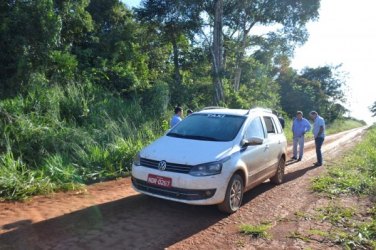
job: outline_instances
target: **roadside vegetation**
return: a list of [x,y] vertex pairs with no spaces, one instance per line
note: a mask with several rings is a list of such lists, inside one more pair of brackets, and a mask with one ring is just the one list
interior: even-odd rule
[[346,194],[353,195],[368,195],[372,197],[376,195],[376,128],[374,125],[367,133],[365,138],[362,142],[358,144],[352,152],[346,156],[339,162],[329,168],[327,174],[314,180],[313,185],[313,190],[335,196]]
[[332,165],[329,164],[327,172],[321,176],[314,179],[313,184],[313,190],[322,194],[326,200],[326,205],[319,206],[312,212],[295,214],[299,220],[305,220],[314,221],[314,227],[302,232],[293,232],[290,237],[307,241],[329,242],[343,246],[346,249],[376,249],[376,140],[376,127],[372,127],[366,134],[365,139],[361,142],[346,156],[341,160]]
[[367,125],[366,122],[352,118],[348,118],[344,119],[337,119],[331,123],[329,123],[326,130],[327,134],[333,134],[344,131],[349,130]]
[[1,199],[22,199],[35,194],[48,193],[57,190],[68,190],[80,188],[84,184],[110,179],[127,175],[133,158],[141,148],[166,130],[166,122],[162,113],[160,117],[155,117],[151,111],[134,101],[126,101],[120,97],[112,94],[98,86],[79,86],[72,84],[63,88],[56,86],[45,89],[37,87],[29,91],[27,95],[1,101],[0,105],[1,131],[3,137],[0,141],[0,195]]

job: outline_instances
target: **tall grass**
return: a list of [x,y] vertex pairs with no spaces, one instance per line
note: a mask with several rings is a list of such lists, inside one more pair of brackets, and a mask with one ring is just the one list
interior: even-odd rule
[[6,199],[24,199],[32,195],[43,193],[50,192],[54,189],[54,185],[50,181],[48,178],[44,178],[38,175],[38,173],[27,168],[24,162],[19,158],[14,158],[13,153],[8,152],[0,156],[0,198],[2,197]]
[[0,199],[24,199],[31,195],[51,192],[55,190],[69,190],[79,188],[84,184],[120,177],[128,174],[133,157],[142,147],[163,133],[165,114],[152,114],[153,107],[143,106],[142,99],[129,99],[113,94],[98,86],[94,86],[89,83],[81,84],[68,84],[64,86],[49,86],[45,83],[31,86],[26,95],[0,101]]

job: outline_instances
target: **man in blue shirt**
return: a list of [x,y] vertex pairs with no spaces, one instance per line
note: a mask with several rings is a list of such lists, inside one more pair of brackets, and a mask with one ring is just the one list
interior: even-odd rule
[[[311,125],[307,119],[303,118],[303,112],[301,111],[297,111],[297,113],[296,117],[293,122],[292,128],[293,136],[293,155],[292,159],[300,161],[302,160],[304,149],[304,137],[305,133],[311,129]],[[297,150],[299,144],[299,158],[297,158]]]
[[323,159],[321,149],[323,143],[325,138],[325,123],[324,119],[320,116],[318,114],[316,111],[311,111],[310,114],[311,119],[314,121],[313,129],[313,133],[315,140],[316,152],[317,158],[317,162],[313,165],[318,166],[322,166],[323,162]]
[[170,128],[174,127],[177,124],[181,121],[182,121],[182,119],[183,111],[181,107],[177,106],[174,111],[175,113],[170,122]]

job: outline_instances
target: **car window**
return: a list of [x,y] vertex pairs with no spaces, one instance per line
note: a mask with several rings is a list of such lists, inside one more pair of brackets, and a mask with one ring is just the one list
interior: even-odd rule
[[281,134],[283,131],[280,121],[278,119],[274,118],[273,121],[274,119],[274,123],[276,127],[276,129],[278,134]]
[[275,127],[271,117],[269,117],[265,116],[264,118],[263,116],[264,121],[267,131],[268,134],[271,134],[276,133]]
[[249,125],[246,131],[245,139],[246,138],[257,137],[261,138],[265,138],[264,130],[260,117],[256,117],[256,118],[252,120],[252,121]]
[[196,140],[219,141],[230,141],[234,139],[238,133],[246,118],[245,116],[241,116],[220,114],[192,114],[179,123],[174,127],[170,131],[167,136],[183,138]]

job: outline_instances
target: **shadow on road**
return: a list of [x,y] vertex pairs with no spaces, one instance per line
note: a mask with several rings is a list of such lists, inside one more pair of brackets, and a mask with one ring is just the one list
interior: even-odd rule
[[91,207],[55,218],[33,224],[20,221],[7,226],[15,230],[0,235],[0,249],[98,249],[162,249],[201,231],[222,219],[226,216],[218,211],[215,206],[193,206],[161,200],[143,195],[136,195],[119,200]]
[[[270,183],[271,182],[264,182],[255,188],[246,193],[245,194],[243,198],[243,204],[249,202],[256,197],[261,194],[275,187],[275,185]],[[318,168],[314,166],[310,165],[309,166],[289,173],[285,174],[284,179],[284,183],[287,183],[296,179],[302,176],[308,172],[315,169],[316,168]]]

